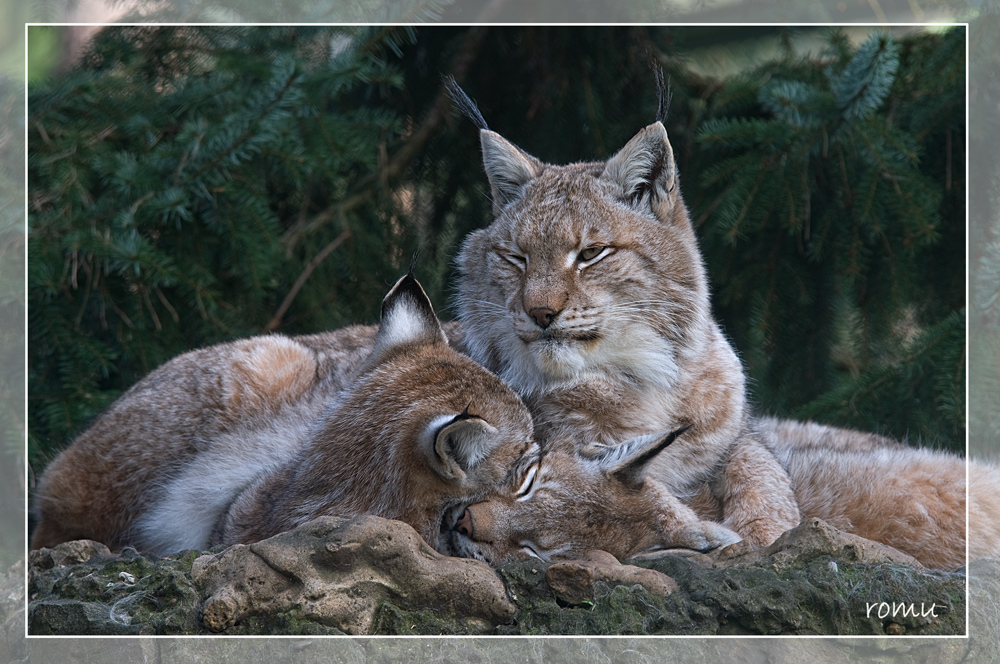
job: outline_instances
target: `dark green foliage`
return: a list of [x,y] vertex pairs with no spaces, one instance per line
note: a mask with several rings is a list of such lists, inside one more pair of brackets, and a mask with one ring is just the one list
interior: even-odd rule
[[[308,330],[374,320],[387,283],[408,261],[412,240],[398,231],[397,211],[375,177],[380,151],[397,139],[403,124],[392,110],[364,100],[379,98],[402,81],[385,54],[393,30],[288,28],[201,28],[167,29],[138,27],[103,30],[82,66],[68,76],[35,89],[30,96],[30,365],[32,438],[48,451],[63,444],[82,424],[148,371],[184,350],[269,329],[294,330],[300,318],[309,317]],[[300,273],[332,242],[338,248],[333,258],[320,262],[284,316],[275,315]]]
[[748,82],[755,86],[759,107],[749,114],[743,104],[731,110],[723,89],[699,130],[699,207],[709,211],[702,229],[711,274],[718,293],[716,306],[747,363],[755,397],[765,409],[782,415],[850,425],[964,450],[965,390],[964,31],[955,29],[940,37],[914,37],[901,42],[876,32],[855,52],[834,35],[828,57],[819,61],[790,58],[763,66],[732,83],[745,95]]
[[475,129],[443,96],[440,75],[450,72],[477,102],[489,126],[546,162],[606,158],[657,115],[651,55],[663,65],[674,95],[667,126],[713,285],[715,309],[749,369],[751,394],[762,410],[875,430],[960,449],[964,440],[965,218],[964,31],[893,38],[878,32],[859,48],[835,32],[823,57],[785,55],[735,75],[712,78],[685,61],[691,47],[790,33],[786,30],[745,28],[182,28],[114,27],[104,30],[80,67],[60,78],[33,86],[29,96],[29,429],[35,471],[98,412],[153,367],[190,348],[266,331],[309,332],[376,320],[380,299],[419,247],[418,276],[445,319],[452,259],[464,234],[486,223],[490,208]]

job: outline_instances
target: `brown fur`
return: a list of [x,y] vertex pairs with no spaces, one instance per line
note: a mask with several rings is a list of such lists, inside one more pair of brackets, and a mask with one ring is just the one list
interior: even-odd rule
[[620,559],[652,554],[669,548],[684,548],[705,551],[737,542],[740,537],[720,524],[702,520],[658,481],[642,477],[650,458],[663,443],[663,436],[654,436],[598,450],[589,450],[588,457],[572,439],[549,440],[540,459],[519,492],[491,496],[489,501],[470,504],[452,534],[452,548],[460,554],[481,559],[494,564],[519,558],[534,557],[547,560],[583,558],[593,550],[605,551]]
[[315,516],[372,513],[409,522],[432,546],[446,546],[442,532],[455,523],[467,504],[518,480],[517,474],[535,455],[530,416],[518,396],[498,379],[450,348],[420,286],[407,276],[387,297],[381,326],[373,345],[374,328],[353,328],[295,339],[268,335],[186,353],[154,371],[125,394],[47,468],[40,481],[36,503],[40,520],[32,540],[33,549],[79,538],[96,539],[116,549],[126,545],[160,553],[223,542],[250,541],[282,531]]
[[[913,556],[929,568],[954,569],[966,561],[966,523],[970,534],[968,548],[970,558],[1000,555],[1000,502],[996,489],[1000,484],[1000,470],[993,464],[940,451],[914,447],[888,437],[812,423],[763,418],[757,427],[766,443],[787,468],[804,518],[821,518],[836,527],[890,545]],[[710,519],[711,508],[706,501],[698,513]]]
[[[723,522],[756,546],[769,543],[803,516],[824,518],[848,530],[899,547],[931,566],[955,567],[964,558],[964,478],[961,458],[918,450],[880,436],[804,423],[749,418],[741,365],[711,316],[706,279],[694,234],[680,193],[672,151],[661,123],[648,126],[607,162],[558,166],[542,163],[488,129],[463,93],[452,91],[480,127],[484,163],[494,200],[494,222],[468,237],[457,260],[462,273],[459,302],[466,352],[505,378],[520,392],[531,409],[550,475],[566,478],[562,492],[540,492],[529,500],[470,506],[459,537],[469,551],[482,551],[484,538],[492,543],[531,532],[561,551],[571,535],[539,534],[564,511],[578,516],[638,508],[622,502],[635,496],[602,473],[580,473],[578,461],[564,449],[567,441],[581,453],[687,423],[693,427],[649,464],[649,480],[639,490],[655,497],[663,488],[686,501],[699,518]],[[969,506],[975,529],[984,533],[974,551],[987,556],[1000,552],[996,523],[1000,505],[991,491]],[[635,553],[635,538],[608,528],[596,539],[615,551]],[[983,484],[1000,479],[995,468],[974,464],[970,471]],[[655,512],[638,511],[648,531],[660,528]],[[606,515],[584,520],[591,531],[595,522]]]
[[[95,539],[116,548],[130,543],[134,521],[158,497],[160,480],[181,468],[207,447],[209,440],[274,416],[294,400],[297,410],[308,405],[318,415],[324,398],[339,390],[338,380],[315,382],[320,358],[286,337],[272,336],[238,341],[189,352],[165,364],[127,391],[46,468],[38,484],[36,510],[40,520],[31,540],[33,549],[79,538]],[[271,387],[260,369],[278,358],[292,361]],[[310,387],[316,400],[297,399]],[[338,336],[348,339],[353,332],[349,327]],[[269,393],[277,397],[273,402],[268,400]],[[300,378],[288,379],[288,372]]]

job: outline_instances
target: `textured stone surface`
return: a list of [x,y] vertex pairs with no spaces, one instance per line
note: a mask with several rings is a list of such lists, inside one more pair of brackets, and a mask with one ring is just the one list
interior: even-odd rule
[[472,560],[449,558],[434,551],[406,524],[367,515],[350,520],[324,516],[286,533],[255,544],[234,546],[220,555],[196,559],[191,575],[206,599],[202,621],[210,631],[225,631],[249,616],[295,611],[301,618],[357,635],[370,633],[378,609],[387,602],[404,609],[443,614],[460,626],[468,620],[474,631],[481,631],[482,621],[490,625],[512,621],[516,610],[499,578],[486,564]]
[[652,594],[664,596],[678,590],[678,586],[671,578],[656,570],[621,564],[614,556],[602,551],[594,551],[584,560],[555,563],[549,566],[545,575],[546,581],[559,601],[568,605],[593,605],[596,598],[608,594],[615,586],[639,584]]
[[[343,634],[437,635],[666,634],[691,635],[874,635],[886,638],[863,643],[897,653],[899,642],[889,635],[940,635],[965,633],[965,570],[948,573],[921,569],[896,551],[810,521],[790,531],[769,548],[754,550],[739,545],[708,555],[682,551],[623,565],[607,554],[594,552],[588,559],[547,564],[532,560],[493,569],[475,561],[447,558],[433,551],[406,525],[370,516],[352,520],[325,518],[260,543],[211,552],[185,552],[157,561],[128,550],[116,555],[90,543],[78,542],[31,554],[27,623],[32,634],[268,634],[309,636]],[[968,585],[985,597],[1000,591],[996,562],[976,561]],[[409,642],[374,641],[363,650],[338,653],[351,661],[380,660]],[[996,639],[951,642],[972,661],[993,661],[997,653]],[[972,623],[994,633],[1000,624],[997,611],[972,612]],[[878,615],[882,603],[906,603],[908,615]],[[912,613],[922,607],[934,606],[935,615]],[[941,661],[958,661],[949,652]],[[162,662],[168,653],[158,645]]]
[[801,566],[805,562],[820,556],[833,557],[843,561],[871,564],[894,563],[922,569],[922,565],[911,556],[892,547],[835,529],[819,519],[811,519],[784,533],[770,546],[755,550],[741,542],[713,553],[710,557],[718,566],[765,565],[774,568]]

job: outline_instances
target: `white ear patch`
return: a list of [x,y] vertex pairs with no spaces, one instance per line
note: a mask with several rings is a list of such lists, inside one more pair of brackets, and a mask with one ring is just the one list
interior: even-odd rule
[[643,129],[626,144],[620,151],[607,161],[603,177],[617,183],[624,197],[630,199],[644,191],[652,192],[654,196],[663,196],[673,189],[674,173],[673,154],[663,125],[658,122]]
[[380,325],[376,338],[375,350],[371,356],[374,362],[387,349],[400,345],[414,342],[443,343],[447,345],[447,339],[434,312],[433,308],[422,287],[410,273],[399,279],[383,300]]
[[400,300],[393,308],[387,317],[382,323],[380,331],[384,332],[380,342],[388,346],[412,342],[425,338],[430,334],[436,334],[437,330],[430,328],[427,323],[425,310],[408,298]]

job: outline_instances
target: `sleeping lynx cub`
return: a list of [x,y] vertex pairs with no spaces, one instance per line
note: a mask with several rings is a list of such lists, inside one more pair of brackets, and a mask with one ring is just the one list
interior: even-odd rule
[[86,536],[116,548],[127,545],[157,554],[262,539],[321,515],[351,516],[366,513],[406,521],[434,548],[447,552],[446,533],[468,504],[504,486],[520,484],[527,466],[537,456],[530,416],[517,395],[493,375],[450,348],[421,286],[409,275],[399,280],[383,302],[382,322],[371,350],[372,329],[354,328],[295,340],[280,336],[264,336],[206,348],[177,357],[135,385],[49,466],[41,479],[38,495],[39,522],[31,545],[36,548]]
[[488,128],[472,101],[451,81],[452,97],[479,126],[485,169],[491,186],[495,219],[489,227],[472,233],[465,241],[457,260],[461,275],[458,302],[466,352],[510,383],[524,398],[535,419],[536,436],[544,448],[547,439],[574,439],[581,447],[594,448],[687,425],[691,429],[651,462],[649,475],[683,500],[691,500],[706,485],[722,508],[722,523],[756,545],[768,544],[800,520],[788,475],[750,427],[741,363],[711,314],[707,280],[693,229],[679,189],[676,167],[661,116],[607,161],[556,166],[538,161]]

